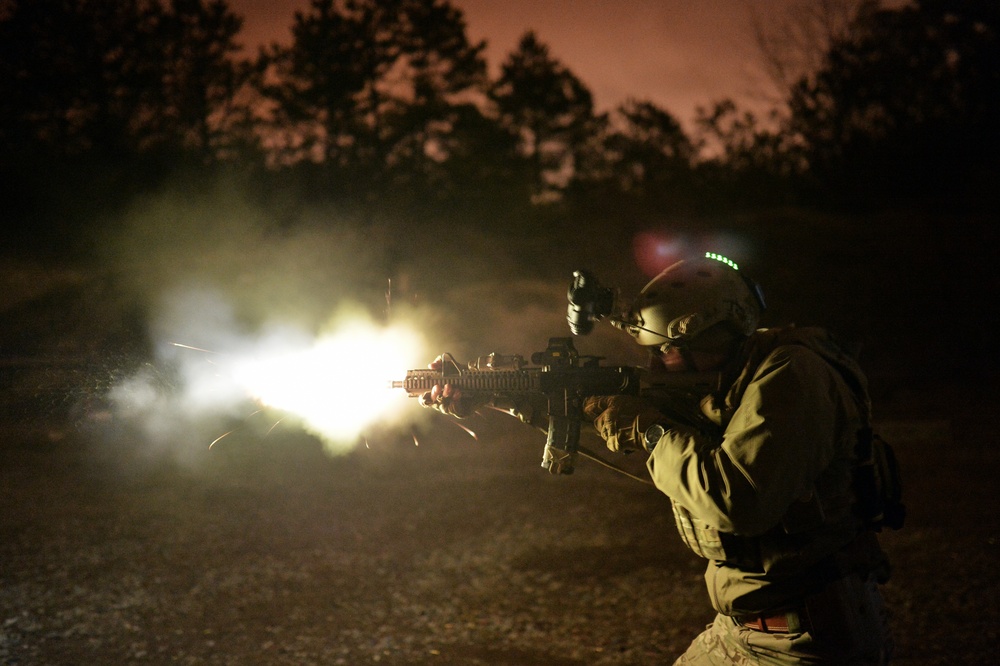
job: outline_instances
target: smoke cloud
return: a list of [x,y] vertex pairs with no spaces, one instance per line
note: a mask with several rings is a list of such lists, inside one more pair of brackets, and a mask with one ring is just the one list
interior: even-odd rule
[[[569,280],[540,278],[518,258],[516,248],[494,247],[490,240],[469,230],[422,228],[402,233],[398,224],[356,219],[332,207],[282,211],[281,219],[223,184],[196,192],[168,192],[136,202],[116,233],[105,240],[106,263],[129,295],[145,310],[152,361],[113,387],[109,395],[117,418],[137,425],[154,450],[184,460],[197,458],[214,439],[233,430],[263,433],[276,425],[302,428],[317,436],[331,453],[344,453],[364,441],[365,428],[407,428],[430,415],[402,393],[350,427],[341,427],[344,412],[357,415],[386,397],[388,383],[446,351],[465,361],[492,352],[530,354],[544,349],[550,336],[566,336],[566,290]],[[642,362],[626,335],[600,326],[593,336],[576,340],[581,353],[604,355],[613,363]],[[361,376],[378,378],[377,386],[358,381]],[[305,389],[290,404],[292,389]]]

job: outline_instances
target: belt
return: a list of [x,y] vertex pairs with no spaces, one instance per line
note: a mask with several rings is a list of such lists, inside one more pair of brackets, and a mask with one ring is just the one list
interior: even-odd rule
[[737,618],[737,622],[743,626],[754,630],[769,633],[789,633],[808,632],[811,627],[806,613],[793,610],[772,615],[746,616]]

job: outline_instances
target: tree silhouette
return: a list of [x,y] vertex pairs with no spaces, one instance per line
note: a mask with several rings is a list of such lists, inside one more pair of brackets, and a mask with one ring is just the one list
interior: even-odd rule
[[583,83],[559,61],[551,56],[549,48],[538,40],[535,34],[529,31],[521,39],[516,50],[510,54],[501,67],[501,74],[494,86],[492,96],[496,103],[501,126],[518,139],[520,155],[528,161],[533,190],[537,200],[557,198],[583,164],[583,151],[587,150],[589,141],[596,135],[599,122],[594,113],[592,95]]
[[822,69],[826,57],[832,44],[847,35],[856,16],[862,11],[870,11],[878,6],[881,0],[815,0],[792,5],[784,12],[776,12],[772,6],[762,6],[763,14],[752,12],[752,22],[759,53],[765,74],[777,91],[776,103],[784,104],[786,93],[802,78],[809,76]]
[[770,205],[787,202],[795,185],[799,183],[807,166],[800,148],[783,129],[775,111],[767,121],[760,120],[754,113],[741,109],[733,100],[725,99],[715,103],[709,108],[699,107],[696,116],[695,140],[700,155],[695,168],[697,181],[709,191],[699,192],[705,198],[725,199],[729,206]]
[[242,82],[241,68],[233,61],[239,47],[235,40],[243,21],[232,14],[224,0],[172,0],[171,6],[160,23],[158,33],[162,65],[159,108],[156,114],[160,125],[157,129],[158,140],[199,156],[204,162],[226,157],[237,137],[230,122],[234,109],[234,97]]
[[140,58],[131,72],[119,67],[121,56],[145,44],[132,41],[142,28],[135,13],[112,7],[69,0],[39,0],[35,2],[15,2],[0,23],[0,47],[2,51],[0,79],[4,93],[0,98],[0,125],[6,152],[19,154],[42,150],[65,155],[76,155],[100,147],[112,152],[126,148],[124,108],[132,104],[136,86],[146,75],[148,57]]
[[235,66],[230,59],[240,22],[222,1],[174,0],[167,6],[154,0],[123,0],[111,3],[88,0],[13,0],[0,20],[0,90],[0,139],[8,155],[48,155],[53,158],[84,158],[112,162],[165,151],[193,154],[200,161],[211,161],[221,138],[213,128],[236,87]]
[[620,106],[617,111],[618,128],[610,132],[604,142],[608,173],[618,189],[640,196],[647,196],[674,191],[682,184],[689,181],[695,154],[695,147],[674,116],[650,102],[631,100]]
[[313,0],[307,12],[297,12],[293,29],[294,43],[289,47],[274,46],[266,52],[261,63],[260,87],[273,106],[267,138],[273,164],[286,165],[312,161],[333,173],[339,186],[360,193],[386,192],[390,185],[399,189],[431,176],[451,155],[454,129],[472,112],[472,101],[483,96],[487,70],[481,54],[484,44],[469,44],[461,12],[442,0]]
[[805,147],[811,173],[825,188],[854,199],[871,200],[884,196],[907,197],[955,188],[986,164],[995,164],[998,133],[997,119],[1000,76],[1000,10],[996,3],[947,0],[923,0],[891,11],[866,4],[845,37],[833,43],[821,71],[799,81],[790,93],[790,135]]
[[0,196],[5,202],[4,226],[11,245],[28,248],[58,249],[86,243],[94,225],[108,223],[117,207],[125,204],[134,193],[153,187],[183,167],[201,166],[232,158],[237,135],[232,119],[239,64],[231,59],[240,22],[221,1],[175,0],[167,4],[154,0],[11,0],[0,6]]

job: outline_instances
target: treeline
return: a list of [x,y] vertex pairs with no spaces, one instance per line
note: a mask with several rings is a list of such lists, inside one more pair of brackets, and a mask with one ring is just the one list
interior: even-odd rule
[[360,211],[375,207],[415,224],[431,213],[469,220],[528,220],[546,210],[574,211],[595,218],[602,211],[685,215],[788,204],[869,207],[900,202],[989,206],[997,173],[1000,5],[992,0],[918,0],[892,9],[871,0],[854,2],[851,20],[826,46],[818,68],[790,79],[773,118],[759,119],[726,100],[706,102],[693,133],[687,133],[669,111],[637,98],[607,113],[596,110],[590,90],[535,33],[526,33],[492,77],[484,57],[485,44],[470,42],[462,12],[446,0],[314,0],[293,18],[291,43],[246,54],[239,43],[242,19],[222,0],[8,0],[0,3],[0,175],[6,225],[23,241],[73,235],[82,216],[99,214],[169,180],[225,173],[247,181],[260,193],[292,188],[311,200],[329,200]]

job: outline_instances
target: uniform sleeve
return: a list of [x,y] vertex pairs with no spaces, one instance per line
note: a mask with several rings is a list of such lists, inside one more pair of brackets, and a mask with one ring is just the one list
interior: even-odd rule
[[762,534],[779,523],[793,501],[809,496],[819,475],[834,457],[837,438],[837,422],[842,394],[834,370],[816,354],[804,347],[786,346],[777,349],[762,363],[740,402],[720,442],[680,428],[668,431],[651,454],[648,465],[653,481],[659,489],[690,511],[692,515],[725,532],[749,536]]

